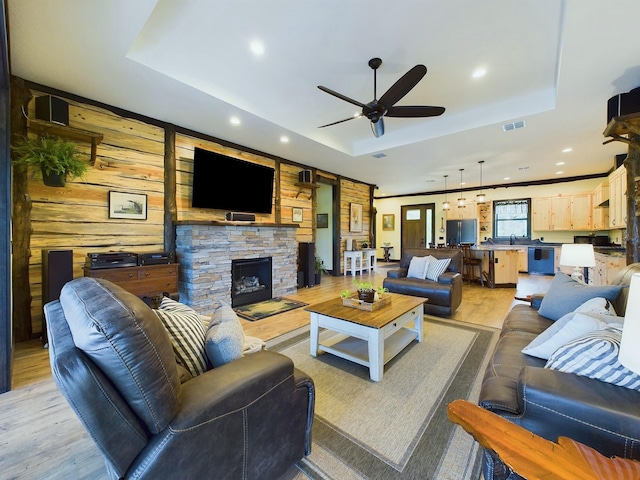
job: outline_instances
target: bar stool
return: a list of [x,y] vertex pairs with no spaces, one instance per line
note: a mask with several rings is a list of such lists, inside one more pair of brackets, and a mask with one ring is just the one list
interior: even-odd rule
[[[475,280],[479,280],[480,284],[484,287],[484,281],[482,271],[482,259],[473,257],[471,251],[471,245],[467,244],[463,244],[459,246],[463,253],[463,278],[466,278],[470,283]],[[477,277],[476,274],[476,267],[477,269]]]

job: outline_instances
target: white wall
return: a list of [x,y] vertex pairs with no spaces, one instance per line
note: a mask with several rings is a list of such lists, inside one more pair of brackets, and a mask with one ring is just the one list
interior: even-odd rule
[[[381,246],[386,242],[396,247],[391,251],[391,259],[400,260],[401,230],[401,206],[432,203],[436,203],[435,214],[435,221],[436,239],[441,236],[446,237],[438,232],[443,218],[446,227],[446,220],[441,206],[446,196],[442,195],[427,195],[381,199],[374,199],[373,205],[377,210],[376,230],[377,236],[378,257],[382,257],[383,253]],[[546,197],[560,195],[568,195],[588,192],[592,193],[600,182],[606,181],[606,177],[601,178],[527,187],[516,187],[489,189],[482,189],[487,196],[487,201],[526,198]],[[545,242],[564,243],[572,243],[574,235],[585,235],[592,232],[572,231],[559,232],[549,231],[532,231],[532,239],[543,237]],[[395,214],[395,231],[382,231],[382,214]],[[598,235],[610,234],[610,240],[620,244],[622,232],[617,230],[614,231],[597,231]],[[447,199],[455,208],[456,190],[448,191]],[[465,192],[467,199],[475,198],[478,192]],[[486,239],[481,237],[480,242]]]

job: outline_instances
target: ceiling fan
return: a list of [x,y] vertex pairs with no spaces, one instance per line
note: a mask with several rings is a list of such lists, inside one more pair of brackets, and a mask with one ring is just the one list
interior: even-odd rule
[[319,89],[342,100],[362,108],[361,114],[320,126],[319,128],[331,126],[364,116],[370,120],[372,131],[375,137],[381,137],[384,133],[384,126],[383,117],[429,117],[443,115],[445,107],[427,106],[394,106],[412,89],[417,85],[427,72],[427,68],[423,65],[417,65],[412,68],[390,87],[378,101],[377,96],[377,78],[376,73],[383,61],[379,58],[373,58],[367,63],[374,72],[374,100],[366,104],[350,98],[323,86],[318,86]]

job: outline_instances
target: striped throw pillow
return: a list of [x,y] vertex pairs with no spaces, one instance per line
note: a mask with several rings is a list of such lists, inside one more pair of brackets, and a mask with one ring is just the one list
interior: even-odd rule
[[429,263],[427,269],[426,278],[433,281],[437,281],[439,276],[447,270],[452,258],[438,259],[433,258]]
[[205,351],[205,328],[197,312],[190,307],[164,296],[158,309],[154,310],[168,332],[171,340],[177,363],[187,369],[193,377],[204,373],[207,369],[207,359]]
[[619,362],[618,357],[623,325],[619,324],[589,333],[565,344],[552,354],[544,368],[550,369],[584,376],[631,389],[640,391],[640,376],[625,367]]

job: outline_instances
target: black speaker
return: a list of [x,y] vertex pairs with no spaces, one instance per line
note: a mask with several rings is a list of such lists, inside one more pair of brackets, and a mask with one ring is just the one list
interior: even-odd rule
[[299,182],[304,183],[311,183],[312,179],[311,178],[312,174],[311,170],[303,170],[299,172]]
[[43,120],[64,125],[68,125],[69,121],[69,106],[67,102],[59,98],[47,95],[48,96],[41,96],[36,98],[35,105],[36,106],[35,113],[37,119]]
[[607,105],[607,125],[613,117],[617,117],[622,115],[626,115],[640,112],[640,87],[633,89],[627,93],[618,94],[608,100]]
[[308,243],[299,243],[299,271],[303,273],[303,286],[312,287],[315,285],[315,244],[312,242]]
[[[48,250],[42,249],[42,307],[51,301],[58,300],[62,289],[65,284],[73,279],[73,250]],[[42,337],[43,345],[47,346],[48,340],[46,325],[46,320],[43,313],[42,324]]]
[[226,215],[226,220],[229,221],[255,221],[255,214],[236,212],[227,212]]

